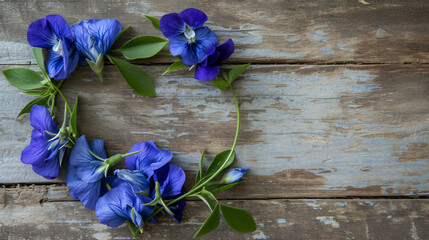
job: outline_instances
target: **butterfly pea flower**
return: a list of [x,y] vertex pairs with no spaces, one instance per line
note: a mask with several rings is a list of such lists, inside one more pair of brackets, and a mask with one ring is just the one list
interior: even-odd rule
[[[152,202],[156,202],[162,205],[164,205],[163,199],[171,199],[185,193],[184,183],[186,178],[184,171],[179,167],[173,164],[168,164],[159,169],[155,170],[153,177],[155,183],[155,187],[151,194],[154,199]],[[165,208],[170,215],[179,223],[181,222],[182,212],[185,206],[185,198],[184,198],[174,204],[169,206]]]
[[152,177],[154,173],[154,171],[162,167],[168,163],[172,158],[172,154],[169,150],[160,149],[155,145],[153,141],[149,141],[147,142],[143,142],[135,144],[130,150],[129,152],[141,151],[139,153],[130,156],[126,158],[125,163],[127,168],[131,170],[139,170],[143,172],[148,178],[148,179]]
[[164,36],[170,40],[169,45],[170,52],[174,56],[180,55],[184,64],[191,66],[202,62],[207,56],[213,52],[213,46],[217,46],[218,40],[217,35],[207,27],[203,26],[207,19],[207,17],[205,13],[199,10],[193,8],[189,8],[179,13],[172,13],[164,15],[160,20],[159,26]]
[[230,184],[235,182],[242,178],[249,170],[249,168],[234,168],[236,169],[231,169],[226,172],[221,180],[221,183],[226,184]]
[[31,46],[48,49],[48,55],[45,63],[49,77],[53,78],[56,80],[62,80],[68,78],[73,70],[76,68],[79,58],[78,52],[75,49],[73,36],[69,26],[62,16],[56,15],[49,15],[45,18],[39,19],[31,23],[27,32],[27,40]]
[[195,73],[194,78],[198,80],[204,81],[208,81],[216,78],[219,73],[222,62],[230,57],[234,51],[234,44],[232,40],[228,39],[227,41],[215,47],[215,50],[208,56],[201,63],[197,64]]
[[49,111],[45,106],[33,105],[30,112],[30,123],[33,127],[30,144],[22,151],[21,157],[21,161],[26,164],[32,164],[34,172],[48,179],[52,179],[57,177],[63,158],[65,150],[65,146],[68,142],[67,138],[68,132],[63,128],[59,129],[55,121],[51,117]]
[[116,38],[121,31],[121,26],[120,22],[114,19],[105,19],[99,20],[95,19],[91,19],[87,21],[85,20],[71,26],[71,30],[75,38],[76,46],[80,56],[79,64],[83,65],[86,61],[94,72],[98,74],[102,81],[102,72],[104,65],[104,57],[115,41]]
[[127,182],[131,188],[133,192],[147,196],[149,195],[150,188],[150,184],[143,172],[138,170],[118,169],[114,171],[114,174],[120,179]]
[[104,141],[99,139],[92,141],[88,144],[85,135],[83,135],[77,139],[70,156],[68,165],[66,183],[70,190],[70,195],[76,199],[80,199],[84,206],[90,209],[94,209],[98,199],[100,198],[103,192],[103,188],[105,187],[107,173],[111,166],[113,166],[118,163],[121,159],[133,153],[122,155],[124,154],[117,154],[107,158],[106,151],[104,145]]
[[127,219],[142,229],[145,218],[149,216],[153,213],[154,207],[143,205],[152,200],[148,197],[140,194],[135,194],[128,184],[119,184],[118,186],[113,188],[101,197],[98,200],[95,207],[95,212],[98,219],[101,223],[111,227],[117,227],[124,223]]

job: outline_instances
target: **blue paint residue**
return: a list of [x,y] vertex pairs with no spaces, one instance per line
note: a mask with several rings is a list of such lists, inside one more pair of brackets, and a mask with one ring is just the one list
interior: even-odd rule
[[344,207],[348,205],[347,204],[345,201],[344,203],[340,202],[336,202],[336,206],[337,205]]
[[324,47],[320,48],[320,50],[321,51],[325,54],[329,55],[333,55],[334,53],[333,49],[330,47]]

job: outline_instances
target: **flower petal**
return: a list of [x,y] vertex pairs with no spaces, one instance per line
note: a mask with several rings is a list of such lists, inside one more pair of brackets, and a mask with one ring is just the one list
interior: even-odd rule
[[173,56],[182,55],[183,52],[187,50],[188,46],[188,39],[182,34],[175,36],[174,37],[170,39],[169,45],[169,49],[171,53]]
[[127,167],[132,170],[140,170],[150,178],[153,174],[154,170],[158,169],[168,163],[172,158],[172,153],[167,150],[157,148],[153,141],[149,141],[147,142],[143,142],[135,144],[130,150],[129,152],[142,151],[131,156],[127,157],[125,162]]
[[49,151],[47,150],[46,143],[44,139],[43,134],[37,129],[33,129],[32,131],[30,144],[22,151],[21,156],[21,161],[25,164],[36,164],[42,161],[48,157],[49,155]]
[[49,15],[45,17],[51,29],[58,39],[63,38],[68,41],[73,42],[73,37],[71,33],[70,28],[68,24],[62,16],[58,15]]
[[94,140],[89,143],[89,148],[90,146],[91,151],[100,157],[104,159],[107,159],[107,153],[106,153],[104,141],[100,139],[95,139],[97,140]]
[[101,53],[104,57],[113,44],[116,38],[121,31],[121,27],[122,27],[120,22],[114,19],[104,19],[88,24],[88,29],[90,34],[92,38],[96,39],[94,46],[99,54]]
[[206,27],[203,27],[195,30],[195,42],[187,45],[187,48],[183,50],[182,54],[182,60],[184,64],[188,65],[192,65],[197,64],[203,61],[208,55],[212,53],[214,45],[217,45],[218,39],[215,33]]
[[[182,215],[182,213],[186,205],[186,198],[184,198],[169,206],[170,210],[174,213],[174,215],[170,215],[179,223],[181,223]],[[180,195],[182,195],[186,193],[186,191],[185,187],[182,187]]]
[[114,171],[114,174],[118,176],[118,178],[123,180],[127,182],[130,186],[133,192],[147,196],[148,196],[149,192],[150,184],[149,182],[142,172],[142,171],[138,170],[118,169]]
[[216,47],[216,50],[220,52],[220,56],[222,61],[223,61],[227,59],[233,54],[234,50],[234,44],[232,40],[233,39],[228,39],[228,40],[221,44]]
[[161,197],[166,198],[173,197],[180,194],[182,188],[186,177],[184,171],[179,167],[173,164],[169,164],[155,171],[155,181],[158,181],[160,185]]
[[201,81],[208,81],[213,79],[216,78],[219,73],[220,69],[220,66],[206,66],[208,67],[199,66],[197,65],[195,73],[194,78]]
[[185,10],[184,10],[179,14],[187,25],[193,29],[197,29],[198,28],[203,27],[204,24],[208,19],[205,13],[197,9],[193,8],[189,8]]
[[75,38],[75,41],[76,47],[81,55],[83,56],[83,60],[81,60],[79,64],[82,65],[86,63],[85,57],[86,58],[94,62],[96,62],[99,54],[95,48],[94,46],[95,40],[91,36],[89,32],[88,25],[98,21],[97,19],[92,19],[88,21],[84,20],[83,20],[79,23],[71,26],[71,30]]
[[124,197],[125,193],[124,194],[124,189],[119,187],[120,188],[114,188],[108,192],[100,198],[98,200],[95,207],[95,212],[98,219],[100,223],[105,224],[110,227],[117,227],[121,225],[126,220],[126,216],[123,212],[122,205],[122,201]]
[[31,23],[27,31],[27,39],[30,45],[34,47],[38,47],[42,48],[49,49],[54,45],[57,40],[57,39],[54,33],[49,26],[47,21],[46,18],[42,18],[35,21]]
[[186,25],[184,21],[180,15],[176,13],[171,13],[163,16],[160,20],[159,24],[161,32],[163,33],[166,38],[172,38],[183,33],[185,30]]
[[[54,149],[56,150],[50,152],[50,156],[46,159],[45,160],[33,165],[33,171],[42,176],[48,179],[52,179],[57,177],[59,172],[60,167],[59,158],[59,153],[62,150]],[[63,149],[62,149],[63,152],[65,150]]]
[[79,174],[81,173],[79,169],[69,165],[67,171],[66,183],[70,190],[70,194],[73,198],[78,199],[82,202],[84,206],[90,209],[95,209],[96,204],[101,195],[101,185],[102,181],[98,181],[89,183],[81,180]]
[[50,115],[49,111],[45,106],[37,105],[33,105],[30,112],[30,124],[36,129],[37,129],[42,132],[42,135],[46,130],[54,134],[58,133],[59,130],[56,123],[52,118]]

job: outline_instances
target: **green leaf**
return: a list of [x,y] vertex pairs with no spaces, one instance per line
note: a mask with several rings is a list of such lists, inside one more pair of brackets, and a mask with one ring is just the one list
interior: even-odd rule
[[197,173],[195,183],[198,183],[202,177],[202,173],[203,161],[205,153],[205,149],[203,149],[202,156],[201,154],[199,169]]
[[44,95],[46,91],[47,90],[30,90],[28,91],[22,92],[22,94],[30,95],[35,96],[40,95]]
[[218,201],[217,200],[213,194],[211,192],[204,189],[197,195],[197,196],[204,202],[209,206],[210,210],[212,210],[213,211],[215,207],[215,203],[216,205]]
[[229,75],[229,82],[230,84],[246,70],[250,65],[250,62],[249,64],[241,65],[234,68],[230,70]]
[[38,73],[32,70],[25,68],[13,68],[5,70],[4,69],[3,73],[8,82],[14,86],[22,90],[28,90],[40,88],[45,87],[42,83],[43,79]]
[[131,25],[128,25],[128,26],[121,30],[121,31],[117,36],[115,39],[115,41],[120,38],[121,35],[131,27]]
[[33,55],[35,59],[37,64],[42,72],[45,78],[49,78],[49,76],[47,72],[45,67],[43,53],[41,48],[36,47],[32,47],[32,49]]
[[211,191],[214,194],[216,194],[224,191],[227,190],[240,183],[240,181],[236,182],[235,182],[231,184],[226,185]]
[[220,207],[222,211],[223,216],[230,228],[236,231],[243,233],[247,233],[252,232],[256,230],[256,224],[253,217],[252,217],[251,213],[243,209],[235,208],[225,205],[221,204]]
[[32,100],[28,103],[24,107],[17,116],[16,119],[22,115],[28,113],[30,113],[31,109],[33,105],[42,105],[48,108],[48,103],[50,96],[51,95],[49,95],[41,97],[37,98],[36,98]]
[[159,23],[160,20],[158,18],[147,15],[144,15],[146,18],[150,20],[152,24],[155,29],[160,30]]
[[77,113],[78,99],[78,95],[76,95],[76,99],[74,107],[72,111],[71,116],[69,121],[69,125],[71,129],[73,136],[74,139],[77,139],[79,136],[77,128]]
[[130,40],[123,45],[119,50],[123,52],[124,56],[128,59],[148,58],[155,55],[167,45],[168,42],[169,41],[155,36],[139,36]]
[[214,230],[219,226],[220,222],[220,215],[219,204],[217,204],[212,212],[207,218],[199,230],[194,236],[194,238],[200,237]]
[[156,97],[155,88],[152,81],[149,75],[137,66],[120,59],[107,55],[111,61],[117,68],[130,87],[138,94],[143,96]]
[[[221,167],[223,164],[227,159],[230,153],[230,150],[226,150],[216,155],[215,157],[207,169],[204,175],[205,177],[210,176],[217,172]],[[227,163],[222,169],[224,169],[230,165],[234,160],[235,156],[235,152],[233,152],[230,158]]]
[[188,65],[186,65],[181,61],[183,60],[178,60],[180,61],[175,62],[169,66],[169,68],[161,75],[165,75],[167,73],[181,68],[186,66]]
[[217,78],[213,80],[214,85],[222,91],[223,91],[229,87],[230,87],[230,84],[222,79],[219,79]]

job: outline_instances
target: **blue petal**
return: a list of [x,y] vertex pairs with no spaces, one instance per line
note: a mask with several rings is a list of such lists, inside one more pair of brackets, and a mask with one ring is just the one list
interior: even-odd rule
[[227,59],[233,54],[234,50],[234,44],[232,40],[233,39],[228,39],[228,40],[221,44],[216,47],[216,50],[219,51],[221,59],[221,61],[223,61]]
[[71,30],[75,38],[75,43],[77,48],[79,52],[83,57],[80,61],[79,65],[82,65],[86,63],[85,57],[86,58],[94,62],[96,62],[99,54],[95,48],[94,46],[95,40],[96,39],[92,38],[89,32],[88,25],[98,21],[97,19],[92,19],[88,21],[84,20],[83,20],[79,23],[71,26]]
[[119,178],[127,182],[128,182],[134,193],[138,193],[143,195],[148,196],[149,192],[150,184],[149,182],[141,171],[138,170],[118,169],[114,171],[114,174],[118,176],[118,178]]
[[94,47],[96,48],[96,50],[104,56],[113,44],[116,38],[121,31],[121,26],[120,22],[114,19],[103,19],[88,25],[88,29],[91,36],[96,39]]
[[32,131],[30,144],[22,151],[21,156],[21,161],[25,164],[33,164],[41,162],[49,156],[49,151],[47,150],[46,143],[43,136],[43,133],[36,129],[33,129]]
[[149,141],[147,142],[143,142],[135,144],[130,150],[129,152],[142,151],[131,156],[127,157],[125,162],[127,167],[132,170],[140,170],[150,178],[153,174],[154,170],[158,169],[168,163],[172,158],[172,153],[167,150],[160,149],[156,147],[153,141]]
[[[170,210],[174,213],[174,215],[170,215],[179,223],[181,223],[182,215],[182,213],[185,207],[186,203],[186,198],[184,198],[169,206]],[[186,193],[186,189],[183,187],[182,187],[180,195],[182,195]]]
[[208,81],[213,79],[216,78],[219,73],[220,69],[220,66],[209,66],[205,67],[199,66],[197,65],[195,73],[194,78],[201,81]]
[[213,49],[213,46],[217,45],[218,41],[216,34],[207,27],[203,27],[195,30],[195,42],[187,45],[187,46],[182,52],[182,60],[184,64],[188,65],[192,65],[197,64],[203,61],[208,55],[212,53]]
[[171,13],[163,16],[160,20],[159,24],[161,32],[163,33],[165,37],[169,39],[181,34],[185,31],[186,27],[186,25],[184,21],[180,15],[176,13]]
[[50,152],[50,156],[46,159],[44,161],[40,162],[37,164],[33,164],[33,171],[42,176],[48,179],[52,179],[57,177],[59,172],[60,166],[59,157],[59,153],[60,151],[64,151],[65,149],[60,150],[56,149],[54,151]]
[[34,47],[38,47],[47,49],[52,48],[52,46],[56,43],[57,39],[55,35],[49,26],[47,21],[44,17],[31,23],[27,31],[27,39],[30,45]]
[[183,11],[179,14],[187,25],[193,29],[203,27],[204,24],[208,19],[205,13],[197,9],[193,8],[189,8]]
[[37,129],[43,133],[47,130],[48,131],[55,134],[58,133],[59,130],[56,123],[52,118],[50,115],[49,110],[44,106],[37,105],[33,105],[30,112],[30,124],[36,129]]
[[107,159],[107,153],[106,153],[104,141],[100,139],[95,139],[97,140],[94,140],[89,143],[89,148],[90,146],[91,151],[100,157],[104,159]]
[[47,21],[51,29],[58,39],[63,38],[68,41],[73,42],[73,37],[68,24],[61,15],[49,15],[47,16],[46,17]]
[[126,220],[126,216],[123,211],[122,206],[122,202],[125,195],[123,188],[114,188],[108,192],[100,198],[98,200],[95,207],[95,212],[98,219],[101,223],[106,225],[110,227],[117,227],[121,225]]
[[158,181],[160,184],[161,197],[166,198],[173,197],[180,194],[182,188],[186,178],[184,171],[179,167],[175,165],[171,164],[168,165],[155,171],[155,181]]
[[173,56],[182,55],[183,52],[187,50],[188,46],[188,39],[182,34],[175,36],[174,37],[170,39],[169,45],[169,49],[171,53]]
[[81,180],[80,175],[81,173],[79,169],[69,165],[67,171],[66,183],[70,190],[70,194],[72,198],[79,199],[83,204],[86,207],[93,210],[97,202],[101,195],[101,187],[102,181],[98,181],[89,183]]

